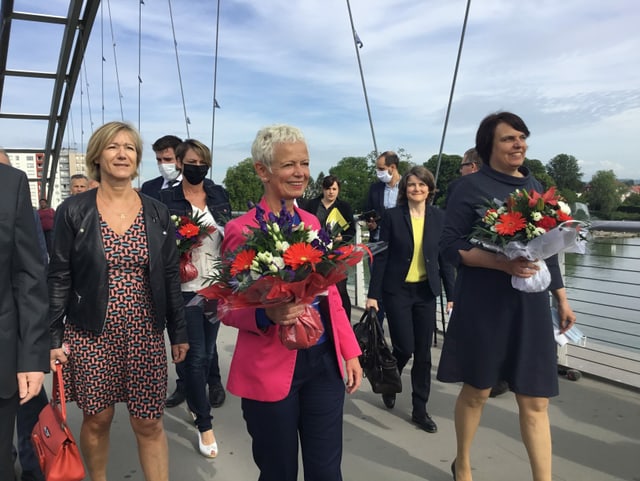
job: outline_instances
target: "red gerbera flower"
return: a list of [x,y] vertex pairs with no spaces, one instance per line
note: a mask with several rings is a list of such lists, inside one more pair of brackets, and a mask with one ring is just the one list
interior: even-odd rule
[[541,220],[534,224],[538,227],[544,228],[547,232],[557,226],[557,220],[550,216],[543,216]]
[[256,251],[252,249],[247,250],[239,252],[233,261],[230,268],[230,275],[234,276],[242,272],[250,269],[252,262],[256,255]]
[[525,219],[520,212],[509,212],[499,216],[498,220],[495,226],[497,234],[509,236],[514,235],[518,231],[525,228],[527,223]]
[[283,256],[285,263],[295,270],[296,269],[306,264],[311,264],[312,268],[315,268],[315,265],[322,260],[322,252],[316,249],[309,244],[303,242],[299,242],[291,245],[284,253]]
[[189,224],[182,225],[178,230],[179,234],[184,238],[187,239],[198,236],[200,231],[199,227],[192,223],[187,223]]

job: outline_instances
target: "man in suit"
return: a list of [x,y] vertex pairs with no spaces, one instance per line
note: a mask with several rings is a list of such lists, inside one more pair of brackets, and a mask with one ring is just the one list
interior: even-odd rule
[[399,170],[399,157],[394,151],[386,151],[379,156],[376,162],[376,175],[379,181],[371,185],[369,190],[366,211],[375,210],[381,219],[384,210],[396,206],[396,202],[398,193],[398,184],[401,178]]
[[27,178],[24,173],[0,162],[0,263],[3,267],[0,271],[0,330],[4,333],[0,340],[0,480],[15,480],[12,452],[12,442],[18,406],[28,402],[40,393],[45,374],[49,369],[48,305],[45,269],[38,245],[35,221],[31,204]]
[[[394,151],[385,151],[376,159],[376,175],[379,181],[371,185],[369,190],[366,209],[366,212],[375,211],[377,215],[376,218],[369,217],[367,221],[367,227],[369,230],[369,238],[371,242],[376,242],[380,240],[380,227],[378,222],[382,217],[385,210],[396,206],[398,191],[398,187],[401,177],[399,170],[399,157]],[[382,328],[384,322],[385,312],[383,303],[379,301],[378,308],[378,320]]]
[[144,183],[141,187],[141,192],[160,201],[160,191],[167,188],[180,184],[182,177],[181,173],[176,166],[175,148],[183,141],[180,138],[172,135],[167,135],[158,139],[152,144],[152,148],[155,152],[158,168],[161,175]]

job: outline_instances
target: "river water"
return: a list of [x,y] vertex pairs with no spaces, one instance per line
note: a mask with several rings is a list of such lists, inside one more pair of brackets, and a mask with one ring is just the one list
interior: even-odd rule
[[621,238],[599,237],[589,241],[586,254],[566,254],[565,263],[565,282],[572,307],[576,313],[578,326],[587,336],[590,341],[607,344],[615,348],[632,351],[640,355],[640,237]]

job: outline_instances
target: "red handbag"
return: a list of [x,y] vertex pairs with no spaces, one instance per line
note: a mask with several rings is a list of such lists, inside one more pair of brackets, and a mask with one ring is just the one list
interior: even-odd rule
[[57,365],[53,375],[52,398],[39,414],[39,418],[32,431],[32,443],[46,481],[82,481],[85,477],[85,471],[79,449],[67,424],[65,395],[62,377],[62,365]]

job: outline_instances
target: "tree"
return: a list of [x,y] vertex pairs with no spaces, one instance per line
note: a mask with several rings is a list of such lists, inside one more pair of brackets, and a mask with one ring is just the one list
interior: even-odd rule
[[610,218],[611,214],[621,205],[622,201],[621,196],[628,188],[617,180],[615,174],[611,169],[606,171],[599,171],[593,176],[588,188],[585,196],[591,210],[599,211],[600,215],[606,218]]
[[[398,170],[401,175],[408,171],[414,164],[411,159],[412,159],[412,155],[405,150],[404,148],[400,147],[395,151],[399,158],[399,163]],[[366,158],[368,162],[372,167],[373,181],[377,180],[375,177],[375,168],[376,162],[380,155],[374,150],[369,153]]]
[[[528,168],[533,176],[542,184],[545,190],[552,186],[556,184],[555,180],[548,174],[546,169],[544,165],[540,160],[536,159],[531,159],[525,158],[524,162],[524,166]],[[573,200],[569,201],[573,203]]]
[[248,200],[257,203],[263,195],[263,187],[261,182],[254,170],[252,158],[247,158],[237,164],[227,169],[223,183],[229,194],[232,210],[237,211],[244,211],[248,210]]
[[322,184],[323,179],[327,176],[321,171],[316,178],[314,182],[311,178],[303,194],[303,199],[312,199],[322,195],[323,191]]
[[341,182],[340,198],[350,204],[354,212],[362,212],[365,207],[368,195],[369,187],[373,182],[377,181],[373,172],[373,168],[368,165],[366,157],[345,157],[340,160],[336,166],[330,168],[329,173],[337,177]]
[[456,154],[452,155],[445,154],[443,153],[441,157],[440,168],[438,172],[438,155],[436,154],[432,155],[423,165],[431,171],[434,176],[438,173],[436,197],[434,201],[436,205],[443,205],[445,199],[449,184],[454,180],[460,176],[460,165],[462,158],[461,156]]
[[583,187],[583,183],[581,180],[583,175],[578,164],[577,160],[574,156],[565,154],[558,154],[547,163],[547,172],[555,181],[558,190],[562,192],[566,190],[577,192],[581,191]]

